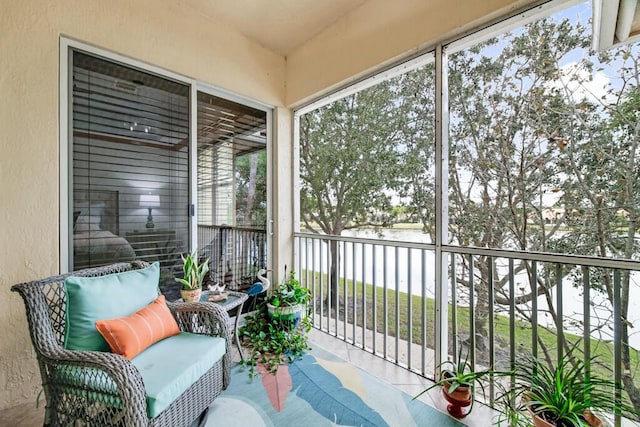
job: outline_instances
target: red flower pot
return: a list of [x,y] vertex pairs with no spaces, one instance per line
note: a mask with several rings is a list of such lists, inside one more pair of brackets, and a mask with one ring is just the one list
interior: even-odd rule
[[[442,389],[443,395],[449,404],[447,408],[448,413],[455,418],[459,419],[464,417],[470,413],[470,410],[466,411],[464,410],[473,403],[473,396],[470,388],[466,386],[459,386],[451,393],[449,393],[450,383],[444,382]],[[443,374],[444,378],[447,378],[446,374]]]

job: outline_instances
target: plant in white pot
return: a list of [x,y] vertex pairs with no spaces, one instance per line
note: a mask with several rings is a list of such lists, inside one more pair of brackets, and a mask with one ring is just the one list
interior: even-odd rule
[[257,373],[256,369],[260,364],[268,374],[277,374],[279,366],[300,358],[308,348],[307,335],[312,326],[306,312],[310,299],[310,292],[295,279],[295,275],[292,271],[288,279],[273,289],[270,296],[262,303],[258,305],[254,313],[246,316],[244,326],[240,329],[240,333],[250,350],[248,356],[240,364],[250,367],[249,374],[253,378]]
[[201,296],[204,279],[209,269],[209,259],[206,258],[200,262],[197,251],[195,250],[185,256],[181,255],[183,263],[183,278],[174,279],[182,285],[181,292],[181,296],[184,302],[192,302],[199,301]]
[[305,317],[310,298],[310,294],[309,289],[301,286],[299,281],[295,277],[295,273],[293,270],[287,279],[273,289],[266,301],[269,318],[276,322],[279,322],[283,327],[294,328],[298,325],[299,321]]

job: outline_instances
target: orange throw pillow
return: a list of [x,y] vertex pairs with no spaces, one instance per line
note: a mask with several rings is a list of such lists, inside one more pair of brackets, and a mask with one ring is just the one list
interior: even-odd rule
[[160,295],[152,303],[129,316],[106,320],[100,320],[96,322],[96,328],[105,339],[113,352],[121,355],[130,360],[151,345],[163,339],[180,333],[178,326],[166,304],[164,295]]

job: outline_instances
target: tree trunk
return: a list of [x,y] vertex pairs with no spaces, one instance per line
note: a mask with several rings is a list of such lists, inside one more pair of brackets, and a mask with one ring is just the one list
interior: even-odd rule
[[247,194],[246,211],[246,223],[253,225],[253,208],[255,197],[256,189],[257,173],[258,153],[252,153],[250,159],[250,168],[248,188]]
[[328,270],[329,272],[327,291],[324,303],[327,308],[331,307],[332,310],[336,310],[337,314],[337,309],[339,290],[339,283],[337,270],[339,265],[339,253],[338,242],[334,240],[328,241],[330,254]]
[[492,295],[489,295],[488,282],[488,267],[484,259],[478,265],[480,273],[480,279],[475,287],[477,297],[475,315],[475,335],[476,349],[480,357],[483,362],[488,362],[488,344],[489,332],[488,328],[489,316],[489,306],[488,302]]

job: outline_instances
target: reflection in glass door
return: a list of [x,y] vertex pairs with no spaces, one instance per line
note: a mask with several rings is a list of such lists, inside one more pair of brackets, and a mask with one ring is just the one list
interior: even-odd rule
[[179,286],[174,279],[181,270],[180,254],[189,249],[189,218],[187,214],[189,195],[189,86],[115,62],[77,51],[72,51],[73,58],[71,103],[72,107],[71,197],[69,203],[71,238],[70,271],[122,261],[141,260],[149,262],[160,261],[161,271],[160,288],[170,301],[179,297]]
[[211,259],[211,281],[215,284],[224,284],[230,289],[242,290],[254,283],[257,270],[266,266],[267,258],[267,121],[266,112],[202,92],[197,93],[197,154],[198,244],[199,252]]

